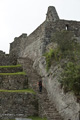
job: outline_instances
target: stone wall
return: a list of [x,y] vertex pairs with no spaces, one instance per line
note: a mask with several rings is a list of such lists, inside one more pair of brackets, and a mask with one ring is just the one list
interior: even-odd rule
[[51,37],[51,35],[58,31],[58,32],[62,30],[72,31],[76,37],[79,37],[80,35],[80,22],[74,21],[60,20],[57,21],[53,22],[55,21],[51,22],[46,22],[45,31],[46,36],[49,40]]
[[38,115],[38,102],[35,94],[27,93],[11,93],[1,92],[0,95],[0,120],[4,120],[2,119],[6,120],[9,119],[13,119],[17,117],[23,117],[23,118],[25,117]]
[[[79,120],[79,114],[78,114],[80,110],[79,104],[76,101],[76,99],[74,95],[70,93],[64,94],[62,90],[60,89],[60,85],[58,81],[57,82],[57,77],[59,72],[58,71],[58,66],[53,66],[52,73],[50,74],[46,73],[45,65],[46,63],[44,57],[41,56],[45,53],[48,44],[51,42],[51,38],[52,34],[53,34],[58,31],[65,30],[71,31],[73,32],[75,37],[77,37],[80,41],[80,22],[74,21],[70,21],[57,19],[56,21],[51,21],[48,19],[31,34],[28,36],[26,42],[23,42],[22,44],[17,40],[19,43],[19,45],[15,42],[15,41],[11,44],[13,44],[13,48],[12,45],[10,49],[10,54],[13,53],[16,55],[17,53],[17,58],[20,57],[28,57],[34,61],[34,67],[38,72],[40,75],[41,77],[42,75],[44,85],[48,92],[50,99],[55,103],[56,107],[60,113],[64,118],[64,120],[69,120],[67,119],[75,120]],[[54,79],[53,76],[53,75],[55,75]],[[25,41],[25,39],[22,40]],[[56,73],[57,70],[57,75]],[[25,43],[25,45],[23,44]],[[17,46],[21,46],[19,47]]]
[[1,51],[0,52],[0,66],[4,65],[2,66],[9,65],[10,65],[10,61],[9,54],[5,54],[5,52]]
[[[26,51],[26,47],[30,45],[31,43],[35,44],[35,43],[34,42],[38,41],[43,40],[43,39],[45,35],[45,22],[39,26],[34,32],[33,30],[33,33],[29,35],[29,36],[24,38],[23,35],[23,34],[19,37],[15,38],[14,40],[10,45],[10,56],[14,58],[15,55],[15,58],[21,57],[26,55],[24,54],[28,54],[26,53],[28,49]],[[35,46],[36,49],[37,47],[37,46]],[[38,44],[36,42],[36,44],[36,45]],[[38,43],[39,45],[39,42]]]
[[59,17],[55,8],[56,7],[50,6],[48,7],[48,11],[46,15],[46,21],[54,21],[59,20]]
[[26,57],[26,56],[34,60],[37,58],[38,58],[44,54],[46,50],[46,46],[51,42],[51,37],[54,33],[58,31],[65,30],[71,31],[73,32],[75,37],[80,39],[79,35],[80,33],[80,22],[73,21],[60,20],[53,22],[48,21],[48,22],[46,21],[40,26],[30,35],[25,39],[24,38],[22,42],[22,39],[20,44],[20,40],[18,37],[17,42],[16,44],[15,40],[13,43],[10,44],[14,44],[12,45],[16,47],[13,48],[11,45],[10,54],[10,55],[13,54],[18,58],[19,57]]
[[20,89],[18,90],[28,88],[28,80],[26,76],[24,75],[19,75],[21,74],[17,75],[0,75],[0,89],[8,89],[15,90],[15,89],[17,90]]

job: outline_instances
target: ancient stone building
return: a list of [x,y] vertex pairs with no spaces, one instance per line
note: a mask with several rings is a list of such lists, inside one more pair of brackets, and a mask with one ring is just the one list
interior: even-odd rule
[[[15,38],[13,42],[10,45],[10,52],[9,54],[10,58],[14,58],[10,61],[14,61],[11,63],[16,64],[17,62],[23,64],[24,68],[25,71],[31,70],[30,68],[27,70],[27,66],[25,69],[25,64],[29,65],[28,66],[32,63],[28,63],[31,62],[27,59],[29,59],[33,61],[32,66],[37,72],[42,79],[43,81],[44,87],[46,88],[48,95],[49,99],[53,102],[54,102],[55,106],[59,112],[59,113],[64,119],[65,120],[79,120],[79,115],[80,107],[78,102],[77,104],[76,98],[73,94],[69,93],[68,93],[65,95],[62,90],[61,90],[59,86],[60,86],[59,82],[57,80],[57,74],[59,71],[58,66],[54,66],[52,73],[50,74],[47,73],[45,67],[45,59],[43,56],[47,48],[47,47],[51,42],[51,38],[52,34],[58,31],[64,30],[71,31],[73,32],[75,37],[79,40],[80,40],[80,22],[76,21],[63,20],[59,18],[59,17],[56,11],[55,7],[51,6],[50,5],[47,12],[45,21],[35,30],[28,36],[26,35],[28,34],[23,34],[20,36]],[[56,74],[56,75],[53,79],[53,75]],[[33,86],[32,83],[31,84],[30,82],[31,86]],[[24,60],[21,59],[25,59],[25,63]],[[30,75],[30,71],[29,72]],[[31,77],[30,79],[32,79]],[[35,79],[37,79],[36,77]]]

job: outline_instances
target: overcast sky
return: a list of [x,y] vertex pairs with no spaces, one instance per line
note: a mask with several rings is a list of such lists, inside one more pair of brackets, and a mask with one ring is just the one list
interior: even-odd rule
[[48,6],[55,6],[57,11],[60,18],[60,19],[75,20],[80,21],[80,0],[0,0],[0,50],[2,50],[7,53],[9,52],[9,47],[10,43],[14,40],[14,38],[19,36],[23,33],[27,33],[28,35],[33,31],[45,20]]

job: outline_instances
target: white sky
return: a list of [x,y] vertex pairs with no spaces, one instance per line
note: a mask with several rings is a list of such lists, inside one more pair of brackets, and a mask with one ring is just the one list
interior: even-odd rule
[[28,35],[33,31],[45,20],[48,6],[55,6],[59,16],[61,19],[74,20],[80,21],[80,0],[0,0],[0,50],[2,50],[7,53],[9,52],[9,43],[11,43],[14,39],[14,38],[19,36],[23,33],[27,33]]

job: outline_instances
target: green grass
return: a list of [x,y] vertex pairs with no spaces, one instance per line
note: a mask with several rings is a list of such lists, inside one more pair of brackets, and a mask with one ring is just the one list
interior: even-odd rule
[[28,93],[31,93],[36,94],[32,89],[28,89],[18,90],[8,90],[0,89],[0,92],[4,92],[15,93],[26,93],[24,92]]
[[19,63],[18,65],[14,65],[4,66],[0,66],[0,68],[12,68],[17,67],[21,67],[21,65]]
[[33,120],[47,120],[47,118],[43,118],[37,117],[28,117],[31,118]]
[[18,72],[14,73],[0,73],[0,75],[26,75],[26,73],[24,72]]

